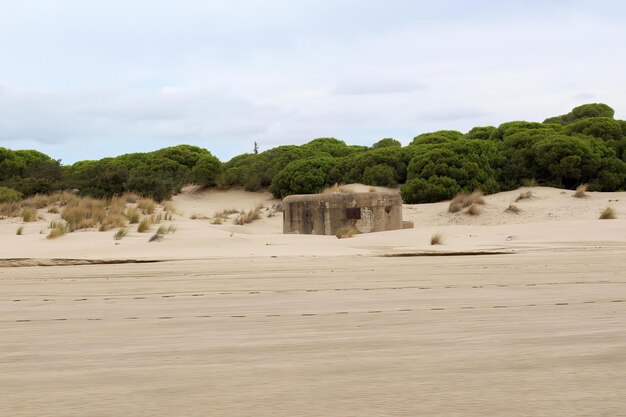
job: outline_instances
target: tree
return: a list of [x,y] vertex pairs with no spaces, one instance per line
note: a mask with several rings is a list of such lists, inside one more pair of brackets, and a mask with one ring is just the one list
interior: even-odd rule
[[460,192],[461,188],[453,178],[442,176],[432,176],[427,179],[419,178],[415,178],[409,181],[401,187],[401,195],[404,202],[409,204],[424,203],[431,203],[449,199]]
[[334,158],[328,157],[313,157],[294,161],[289,164],[273,178],[270,190],[276,198],[283,198],[292,194],[306,194],[319,193],[325,188],[339,181],[339,176],[336,170],[337,162]]
[[375,143],[371,146],[372,149],[376,149],[392,147],[396,148],[401,148],[402,146],[400,142],[399,141],[392,138],[384,138]]
[[368,185],[381,186],[391,187],[397,184],[396,179],[396,174],[393,168],[387,165],[382,164],[378,164],[365,168],[363,175],[363,183]]
[[430,144],[444,143],[453,142],[464,138],[464,135],[460,132],[452,130],[443,130],[439,131],[421,134],[415,137],[411,143],[411,145]]
[[201,156],[197,161],[195,165],[192,169],[192,174],[194,182],[203,186],[216,186],[221,180],[222,172],[222,163],[216,157],[209,153],[208,154]]
[[580,119],[592,117],[599,117],[614,118],[614,110],[608,105],[601,103],[590,103],[592,104],[587,104],[576,107],[569,113],[562,115],[546,119],[543,123],[550,124],[557,124],[566,125]]

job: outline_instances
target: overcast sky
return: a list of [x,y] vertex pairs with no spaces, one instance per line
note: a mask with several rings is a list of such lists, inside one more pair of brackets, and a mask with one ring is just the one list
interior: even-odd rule
[[0,0],[0,146],[12,149],[37,149],[65,163],[155,149],[185,143],[206,147],[222,160],[251,150],[256,140],[262,150],[283,144],[300,144],[318,137],[336,137],[349,143],[369,145],[383,137],[393,137],[406,144],[417,134],[442,129],[468,130],[477,125],[494,125],[513,120],[541,121],[584,103],[603,102],[613,106],[617,117],[626,120],[626,7],[622,1],[547,1],[293,0]]

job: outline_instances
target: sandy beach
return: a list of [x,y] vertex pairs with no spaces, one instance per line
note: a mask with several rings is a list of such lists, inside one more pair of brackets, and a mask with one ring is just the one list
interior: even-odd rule
[[[329,236],[282,235],[282,214],[271,209],[277,202],[266,192],[223,191],[185,192],[174,198],[176,231],[157,242],[149,242],[150,233],[131,232],[122,240],[114,241],[112,232],[78,231],[50,241],[44,235],[52,215],[41,209],[41,221],[23,224],[18,218],[0,221],[0,416],[486,416],[626,416],[626,333],[623,326],[626,315],[626,193],[592,193],[579,200],[569,190],[535,187],[487,196],[480,216],[447,213],[447,203],[404,206],[404,218],[415,223],[414,229],[358,235],[347,240]],[[249,209],[262,203],[262,218],[248,225],[210,224],[215,211]],[[520,214],[503,212],[522,191],[532,191],[533,198],[516,202]],[[601,210],[613,206],[618,219],[598,220]],[[435,232],[443,235],[443,245],[430,246],[430,238]],[[107,261],[142,262],[79,265]],[[15,235],[18,226],[24,226],[23,235]]]

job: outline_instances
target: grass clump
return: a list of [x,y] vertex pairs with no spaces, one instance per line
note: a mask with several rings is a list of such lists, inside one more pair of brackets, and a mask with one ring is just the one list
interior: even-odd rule
[[143,213],[148,214],[153,214],[156,208],[156,203],[153,199],[149,198],[141,198],[137,203],[137,208],[139,208]]
[[443,244],[443,235],[440,233],[435,233],[431,236],[430,241],[430,245],[439,245]]
[[241,211],[241,214],[235,219],[234,223],[238,225],[242,225],[250,223],[260,218],[260,211],[264,207],[260,204],[248,211]]
[[456,213],[461,211],[466,208],[471,208],[471,206],[483,205],[485,204],[483,192],[476,190],[470,194],[464,193],[457,194],[451,201],[447,210],[451,213]]
[[321,193],[326,194],[341,193],[345,193],[349,192],[348,188],[343,185],[343,184],[339,183],[335,183],[334,185],[324,188]]
[[24,227],[22,226],[20,226],[17,228],[16,235],[22,235],[23,233],[23,231]]
[[526,192],[521,192],[515,200],[515,202],[517,202],[521,200],[530,199],[534,198],[534,195],[532,191],[524,191]]
[[120,240],[125,237],[128,233],[128,229],[126,228],[121,228],[117,230],[113,237],[114,240]]
[[103,200],[99,200],[88,197],[86,198],[80,198],[68,202],[63,211],[61,217],[67,224],[70,231],[92,228],[103,221],[107,217],[106,206],[106,202]]
[[8,203],[17,202],[21,200],[22,198],[22,193],[12,188],[1,186],[0,187],[0,203]]
[[599,217],[599,219],[615,219],[617,218],[615,210],[611,207],[606,207],[601,213]]
[[507,213],[518,214],[522,212],[522,211],[520,208],[513,204],[511,204],[503,211]]
[[151,222],[151,218],[146,216],[139,223],[137,228],[137,232],[139,233],[143,233],[148,232],[151,228],[152,223]]
[[469,206],[465,212],[466,213],[472,216],[476,216],[480,215],[482,211],[480,207],[476,204],[473,204]]
[[349,238],[353,237],[355,235],[360,233],[354,224],[347,224],[342,227],[336,232],[336,236],[338,239]]
[[125,215],[128,220],[130,224],[134,224],[139,223],[141,217],[141,213],[140,212],[137,208],[133,207],[130,207],[126,209]]
[[172,224],[168,225],[162,225],[158,228],[157,233],[157,234],[164,235],[168,234],[173,233],[176,231],[176,227]]
[[21,207],[19,203],[15,202],[9,202],[5,203],[0,203],[0,216],[13,217],[21,217]]
[[576,189],[573,195],[573,197],[578,198],[583,198],[587,197],[586,191],[587,193],[588,189],[588,184],[580,184]]
[[109,214],[101,223],[99,229],[102,232],[110,230],[114,228],[122,228],[126,227],[127,220],[125,216],[121,214]]
[[64,235],[68,232],[68,228],[66,224],[62,222],[56,222],[56,224],[54,228],[52,228],[47,236],[47,239],[55,239]]
[[211,220],[211,224],[218,225],[224,224],[223,223],[223,218],[219,217],[217,217]]
[[30,207],[26,207],[22,209],[21,213],[21,217],[24,222],[29,222],[36,221],[38,218],[37,213],[35,209]]

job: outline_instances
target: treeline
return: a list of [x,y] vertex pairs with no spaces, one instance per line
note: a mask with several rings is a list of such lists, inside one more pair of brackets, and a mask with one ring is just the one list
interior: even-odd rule
[[128,154],[96,161],[83,161],[67,166],[37,151],[11,151],[0,147],[0,186],[7,187],[25,196],[65,189],[77,189],[82,194],[98,197],[107,197],[127,191],[131,191],[160,200],[169,198],[188,182],[224,188],[240,186],[251,192],[266,187],[278,198],[292,194],[315,193],[332,184],[358,182],[370,185],[387,186],[401,185],[402,196],[407,203],[433,202],[448,199],[462,191],[481,190],[487,194],[516,188],[524,184],[533,183],[573,189],[581,183],[588,183],[590,190],[614,191],[626,188],[626,121],[614,119],[614,110],[604,104],[588,104],[573,109],[570,113],[546,119],[543,123],[516,121],[494,126],[477,127],[464,134],[457,131],[440,131],[419,135],[405,148],[396,140],[386,137],[370,147],[348,145],[334,138],[320,138],[300,146],[280,146],[261,153],[242,154],[223,164],[207,150],[185,144],[152,152]]

